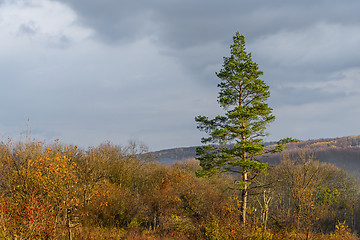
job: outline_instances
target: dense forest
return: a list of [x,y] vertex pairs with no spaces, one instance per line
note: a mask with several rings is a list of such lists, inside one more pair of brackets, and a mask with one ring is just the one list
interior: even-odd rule
[[[332,164],[316,161],[311,150],[300,150],[291,154],[283,154],[280,163],[269,166],[266,173],[259,175],[250,190],[247,226],[243,227],[240,221],[239,197],[240,189],[233,184],[237,177],[229,173],[207,178],[198,178],[195,173],[201,169],[197,160],[190,160],[172,165],[158,164],[151,155],[144,155],[146,147],[132,143],[127,146],[118,146],[107,143],[91,148],[85,149],[64,145],[56,141],[52,145],[34,141],[23,143],[4,142],[0,144],[0,181],[1,185],[0,212],[0,237],[6,239],[358,239],[356,234],[360,229],[359,184],[354,176]],[[329,147],[325,139],[320,145],[314,141],[313,147]],[[296,149],[295,145],[289,144],[288,149]],[[359,144],[355,141],[354,148]]]

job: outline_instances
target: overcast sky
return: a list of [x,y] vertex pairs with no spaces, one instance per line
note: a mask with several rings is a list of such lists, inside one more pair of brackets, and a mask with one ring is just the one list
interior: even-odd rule
[[270,134],[266,140],[277,140],[284,137],[291,137],[303,140],[354,135],[360,134],[360,1],[356,0],[304,0],[300,1],[282,0],[196,0],[139,0],[135,1],[113,0],[0,0],[0,140],[24,138],[24,131],[30,126],[32,138],[48,142],[58,139],[65,144],[75,144],[82,147],[95,146],[105,141],[125,145],[130,140],[143,142],[153,150],[200,145],[200,138],[207,135],[196,130],[195,115],[213,116],[223,113],[217,104],[218,82],[215,72],[221,69],[223,56],[228,56],[232,37],[238,31],[245,35],[247,49],[264,73],[262,78],[270,87],[271,95],[269,103],[277,120],[268,128]]

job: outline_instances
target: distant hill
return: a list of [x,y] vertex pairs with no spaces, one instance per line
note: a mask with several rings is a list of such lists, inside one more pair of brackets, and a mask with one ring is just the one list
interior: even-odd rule
[[165,164],[170,164],[170,165],[180,161],[185,161],[183,160],[191,159],[196,157],[196,148],[198,147],[186,147],[182,148],[177,148],[162,150],[150,153],[157,159],[157,162]]
[[[265,156],[260,160],[272,164],[280,163],[282,156],[287,154],[293,157],[298,156],[300,152],[306,150],[314,154],[315,159],[324,162],[328,162],[345,169],[358,175],[360,175],[360,135],[355,136],[334,138],[330,138],[313,140],[301,141],[297,143],[291,143],[286,145],[285,151],[279,154]],[[152,153],[159,163],[167,164],[171,164],[196,157],[196,147],[186,147],[184,148],[177,148],[158,151]],[[265,143],[265,145],[271,145],[275,143]]]
[[266,161],[272,162],[276,163],[281,161],[282,156],[286,154],[290,155],[291,157],[295,157],[299,155],[302,151],[306,150],[309,152],[314,154],[315,159],[321,162],[326,162],[331,163],[341,168],[348,170],[348,171],[360,176],[360,135],[355,136],[343,137],[336,138],[332,138],[320,139],[314,140],[302,141],[298,143],[291,143],[286,146],[286,150],[279,154],[272,156],[268,156]]

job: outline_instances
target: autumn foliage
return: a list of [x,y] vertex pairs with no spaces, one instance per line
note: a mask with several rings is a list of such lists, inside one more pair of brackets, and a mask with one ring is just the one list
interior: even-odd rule
[[281,164],[270,166],[266,174],[259,175],[255,184],[256,188],[250,188],[250,198],[248,212],[249,220],[245,229],[241,223],[239,217],[241,202],[240,191],[234,184],[233,175],[225,175],[209,179],[195,177],[195,172],[201,168],[196,160],[190,160],[171,166],[156,163],[141,145],[132,143],[125,147],[104,143],[97,147],[84,150],[71,146],[64,146],[57,141],[51,144],[46,144],[39,142],[15,143],[9,142],[0,144],[0,238],[9,239],[307,239],[358,239],[354,232],[359,230],[359,201],[358,182],[346,172],[330,164],[319,163],[307,152],[295,158],[284,157]]

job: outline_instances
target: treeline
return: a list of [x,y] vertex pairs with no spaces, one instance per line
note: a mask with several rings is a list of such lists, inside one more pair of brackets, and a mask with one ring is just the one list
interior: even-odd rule
[[343,168],[355,175],[359,178],[360,166],[360,135],[355,136],[344,137],[338,138],[332,138],[302,141],[295,143],[291,143],[287,144],[285,150],[279,154],[269,155],[262,158],[263,161],[268,162],[272,164],[276,164],[280,163],[282,158],[287,155],[294,157],[298,156],[301,152],[306,151],[312,152],[317,161],[331,163],[341,168]]
[[[282,153],[269,155],[259,159],[270,164],[279,164],[284,155],[289,155],[295,157],[305,150],[313,153],[316,160],[323,162],[331,163],[339,167],[347,170],[356,175],[360,180],[359,172],[360,174],[360,135],[346,137],[321,139],[302,141],[295,143],[290,143],[286,145],[285,149]],[[196,147],[189,147],[185,148],[178,148],[159,151],[152,153],[159,163],[171,164],[188,159],[196,157]],[[263,144],[269,147],[273,147],[274,143],[267,142]]]
[[357,135],[353,136],[344,137],[336,138],[329,138],[313,140],[302,141],[297,143],[292,143],[288,145],[287,144],[287,149],[304,148],[304,147],[309,148],[312,150],[323,150],[331,148],[359,148],[360,146],[360,135]]
[[150,153],[152,154],[155,159],[156,157],[157,162],[165,164],[174,164],[174,163],[197,157],[196,156],[196,148],[198,147],[184,147],[182,148],[178,148],[162,150]]
[[107,143],[85,150],[70,146],[63,145],[57,142],[50,145],[39,142],[19,143],[0,143],[0,238],[5,239],[358,239],[355,232],[360,231],[359,184],[355,178],[345,171],[330,164],[315,161],[310,153],[303,152],[296,156],[284,156],[280,164],[269,167],[266,174],[258,176],[254,185],[250,187],[250,195],[247,226],[243,227],[240,221],[240,188],[234,184],[236,176],[224,175],[209,179],[196,177],[195,171],[200,170],[198,162],[191,160],[170,166],[156,163],[151,157],[144,157],[145,147],[133,143],[123,147]]

